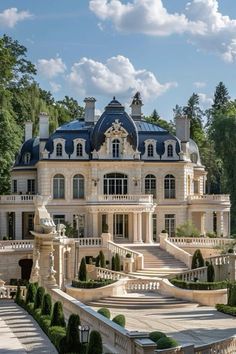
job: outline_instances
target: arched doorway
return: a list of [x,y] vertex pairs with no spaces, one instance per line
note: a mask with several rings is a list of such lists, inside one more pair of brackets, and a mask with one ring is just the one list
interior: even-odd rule
[[21,279],[25,280],[29,280],[30,278],[31,271],[33,262],[32,259],[22,259],[19,261],[19,265],[21,268]]

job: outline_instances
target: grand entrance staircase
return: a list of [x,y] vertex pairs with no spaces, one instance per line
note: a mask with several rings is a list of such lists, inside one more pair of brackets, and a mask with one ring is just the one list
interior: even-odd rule
[[144,258],[144,269],[136,272],[129,273],[138,277],[161,277],[161,278],[180,273],[184,271],[188,270],[187,266],[182,262],[178,260],[173,256],[164,250],[159,247],[161,246],[155,245],[146,245],[144,246],[140,245],[134,246],[136,245],[130,245],[125,247],[143,254]]

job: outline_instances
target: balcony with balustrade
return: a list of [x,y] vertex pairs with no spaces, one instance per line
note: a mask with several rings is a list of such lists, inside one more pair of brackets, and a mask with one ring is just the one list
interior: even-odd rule
[[153,203],[153,196],[148,194],[141,195],[121,194],[108,194],[104,195],[94,195],[87,197],[87,203],[92,205],[93,204],[108,204],[117,205],[121,204],[138,205],[147,205],[145,204],[152,205]]
[[33,204],[34,200],[36,197],[36,195],[27,194],[25,195],[21,194],[23,195],[1,195],[0,198],[0,205],[7,204]]
[[195,204],[202,205],[209,204],[230,206],[230,195],[224,194],[220,194],[218,195],[214,194],[210,195],[206,194],[203,195],[199,194],[196,194],[188,196],[188,204],[192,204],[191,205]]

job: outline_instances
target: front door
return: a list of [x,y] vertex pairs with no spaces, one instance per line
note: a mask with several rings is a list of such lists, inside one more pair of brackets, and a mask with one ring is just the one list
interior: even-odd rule
[[118,238],[122,239],[124,238],[128,238],[128,214],[114,214],[113,219],[113,230],[114,238]]

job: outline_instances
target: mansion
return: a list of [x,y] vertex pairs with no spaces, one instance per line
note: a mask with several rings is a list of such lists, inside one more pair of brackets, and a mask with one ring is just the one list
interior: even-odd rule
[[227,237],[230,233],[230,201],[228,195],[205,195],[207,172],[202,164],[197,145],[190,137],[190,124],[187,117],[181,116],[176,118],[176,136],[155,124],[144,121],[142,114],[142,102],[138,93],[132,99],[130,115],[126,112],[124,106],[114,98],[107,106],[100,117],[95,116],[95,98],[85,98],[85,111],[84,118],[66,123],[58,128],[50,136],[49,131],[49,117],[43,113],[39,116],[39,137],[32,137],[32,122],[27,122],[25,126],[25,139],[11,172],[12,195],[0,195],[0,239],[7,237],[11,239],[27,239],[32,238],[34,211],[34,200],[36,195],[51,196],[47,208],[55,224],[70,223],[77,231],[78,237],[99,237],[104,232],[111,233],[113,240],[128,243],[151,243],[158,240],[158,236],[164,228],[170,236],[175,236],[176,228],[188,220],[192,221],[202,235],[213,232],[220,237]]

